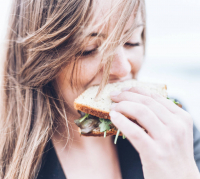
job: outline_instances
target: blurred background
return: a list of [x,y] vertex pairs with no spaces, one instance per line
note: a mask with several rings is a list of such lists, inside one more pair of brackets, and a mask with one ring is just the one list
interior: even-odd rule
[[178,99],[182,103],[192,116],[198,128],[200,129],[200,53],[200,0],[164,0],[160,1],[150,0],[146,0],[147,20],[147,47],[145,63],[139,76],[139,79],[143,81],[149,81],[167,84],[169,96]]
[[[169,96],[177,99],[182,103],[192,116],[198,128],[200,129],[200,0],[164,0],[160,1],[150,0],[146,0],[147,20],[147,43],[145,63],[139,75],[139,80],[150,82],[162,83],[167,84]],[[0,55],[2,53],[5,42],[4,38],[6,33],[6,27],[8,19],[8,14],[11,0],[0,0]]]

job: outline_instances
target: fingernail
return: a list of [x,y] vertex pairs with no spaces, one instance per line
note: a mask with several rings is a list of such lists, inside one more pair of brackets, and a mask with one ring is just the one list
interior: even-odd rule
[[132,88],[130,87],[126,87],[122,88],[122,91],[128,91]]
[[122,92],[120,91],[113,91],[109,94],[112,96],[117,96]]
[[114,109],[117,104],[118,103],[112,103],[112,104],[110,108],[110,109]]
[[111,118],[115,118],[117,116],[117,112],[115,111],[111,111],[109,114]]

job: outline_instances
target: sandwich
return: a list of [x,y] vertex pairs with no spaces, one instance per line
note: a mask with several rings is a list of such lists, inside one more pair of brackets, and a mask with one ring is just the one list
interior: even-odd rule
[[[166,85],[160,84],[156,84],[141,82],[132,79],[126,81],[114,83],[107,84],[97,99],[95,98],[98,90],[99,86],[93,86],[89,88],[76,98],[74,102],[74,108],[80,113],[81,117],[81,118],[74,121],[77,126],[78,126],[78,130],[81,135],[88,136],[97,136],[102,137],[102,136],[106,137],[107,136],[116,135],[115,142],[116,143],[118,136],[123,136],[124,139],[126,137],[114,126],[110,120],[109,111],[110,113],[110,107],[113,102],[110,97],[110,93],[117,90],[121,91],[122,88],[129,87],[140,87],[145,88],[155,93],[157,93],[161,95],[166,98],[167,98],[167,89]],[[131,120],[135,123],[139,125],[135,119],[129,119]],[[174,103],[178,104],[179,103],[172,99]]]

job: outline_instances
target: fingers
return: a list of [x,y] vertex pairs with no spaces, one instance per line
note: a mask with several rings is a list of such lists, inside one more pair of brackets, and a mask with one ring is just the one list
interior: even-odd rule
[[121,102],[113,104],[111,109],[123,114],[124,115],[129,118],[134,119],[136,119],[137,122],[148,131],[148,133],[151,137],[155,139],[160,137],[159,136],[165,131],[164,125],[151,110],[144,105],[133,102],[127,101],[123,101]]
[[132,122],[127,118],[123,115],[118,112],[114,111],[111,111],[110,114],[111,120],[114,125],[129,139],[132,144],[136,149],[138,151],[141,153],[146,148],[148,148],[150,150],[152,147],[154,142],[153,141],[149,135],[141,128],[139,126]]
[[169,118],[173,118],[172,114],[166,107],[162,105],[152,98],[148,96],[146,96],[139,94],[128,91],[125,91],[120,94],[116,96],[116,95],[111,96],[111,98],[113,101],[118,103],[122,101],[129,101],[145,105],[146,106],[152,111],[153,111],[156,116],[165,124],[169,123],[170,122]]
[[178,114],[183,112],[183,110],[172,102],[171,100],[167,100],[167,99],[160,95],[155,92],[155,93],[145,89],[146,88],[137,87],[133,87],[128,90],[127,91],[139,94],[153,98],[153,99],[164,106],[171,112],[175,114]]

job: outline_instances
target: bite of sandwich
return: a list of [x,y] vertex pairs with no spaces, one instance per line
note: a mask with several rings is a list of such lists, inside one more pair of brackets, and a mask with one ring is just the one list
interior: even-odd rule
[[[131,79],[133,80],[127,80],[127,81],[108,84],[106,85],[98,99],[95,99],[99,86],[93,86],[89,88],[85,91],[77,98],[75,99],[74,104],[75,109],[81,114],[81,118],[74,121],[78,127],[79,132],[81,135],[88,136],[102,136],[106,137],[107,136],[116,135],[115,140],[115,144],[117,141],[117,139],[119,135],[124,137],[125,139],[125,136],[114,126],[110,120],[109,111],[110,113],[110,107],[113,102],[110,98],[110,93],[113,91],[117,91],[115,90],[121,91],[122,88],[129,87],[140,87],[145,88],[155,93],[157,93],[167,98],[167,89],[166,85],[158,84],[154,84],[141,82]],[[139,125],[135,119],[129,119],[134,122]],[[174,103],[178,104],[175,100],[171,99],[169,100],[173,100]]]

